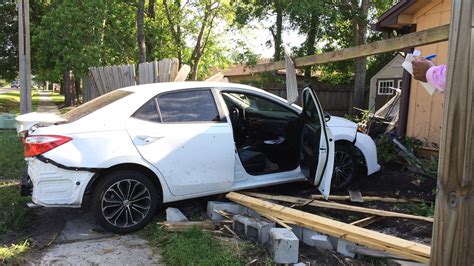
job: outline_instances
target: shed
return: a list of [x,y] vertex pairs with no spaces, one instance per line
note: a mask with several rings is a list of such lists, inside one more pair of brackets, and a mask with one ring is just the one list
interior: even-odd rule
[[[431,97],[419,82],[407,76],[407,82],[402,87],[402,92],[400,106],[400,114],[397,134],[415,137],[421,140],[428,146],[432,144],[438,145],[440,142],[444,103],[444,94],[436,92]],[[379,17],[378,22],[374,25],[376,30],[383,31],[389,34],[395,31],[401,34],[429,29],[448,24],[450,23],[451,9],[452,0],[401,0],[395,5]],[[424,56],[437,53],[437,57],[432,61],[438,65],[447,63],[448,49],[448,43],[445,41],[438,43],[416,47]]]
[[369,104],[369,108],[372,108],[373,111],[377,110],[385,104],[395,93],[391,88],[397,88],[401,89],[403,70],[402,64],[404,60],[404,56],[397,54],[396,56],[373,76],[370,81]]

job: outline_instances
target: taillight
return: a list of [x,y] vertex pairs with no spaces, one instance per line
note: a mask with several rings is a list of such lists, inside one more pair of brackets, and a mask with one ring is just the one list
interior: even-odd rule
[[24,145],[24,157],[31,157],[39,155],[51,150],[59,146],[72,140],[71,138],[63,136],[49,135],[38,135],[34,136],[29,136],[25,138]]
[[26,130],[19,132],[19,139],[21,143],[24,143],[24,141],[27,135],[28,131]]

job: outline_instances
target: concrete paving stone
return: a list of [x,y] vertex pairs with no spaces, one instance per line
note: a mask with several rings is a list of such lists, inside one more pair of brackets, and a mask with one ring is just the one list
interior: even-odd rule
[[189,221],[189,220],[179,209],[170,207],[166,209],[166,220],[169,222],[180,222]]
[[247,208],[239,204],[234,203],[230,202],[210,201],[209,201],[207,205],[207,214],[209,218],[213,221],[220,221],[226,219],[226,218],[215,212],[218,211],[224,211],[235,215],[236,214],[243,214],[245,213]]

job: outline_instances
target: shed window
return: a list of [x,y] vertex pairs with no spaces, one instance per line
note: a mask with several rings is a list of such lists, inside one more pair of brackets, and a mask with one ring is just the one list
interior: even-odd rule
[[391,87],[394,87],[394,81],[392,80],[379,80],[378,83],[378,94],[381,95],[392,95],[393,93],[393,89],[392,91]]

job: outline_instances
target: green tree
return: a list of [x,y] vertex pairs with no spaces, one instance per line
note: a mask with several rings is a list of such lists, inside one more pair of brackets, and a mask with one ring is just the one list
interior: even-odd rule
[[5,3],[0,3],[0,78],[10,81],[16,79],[18,72],[18,49],[17,51],[18,43],[18,24],[17,17],[16,4],[11,2],[7,2]]
[[217,41],[219,34],[217,25],[230,25],[234,17],[234,13],[229,1],[221,0],[203,0],[187,1],[183,3],[179,0],[172,1],[162,0],[163,7],[167,20],[169,29],[172,34],[175,44],[175,50],[180,63],[186,62],[192,66],[191,79],[196,80],[199,76],[200,64],[203,57],[205,57],[208,50],[223,50],[216,47],[209,47],[212,45],[218,45]]
[[269,19],[271,17],[275,16],[275,24],[269,27],[268,29],[272,35],[273,39],[274,54],[273,59],[274,61],[278,61],[282,59],[282,48],[283,39],[282,41],[283,21],[284,17],[288,14],[288,9],[292,1],[284,0],[243,0],[234,4],[236,8],[236,23],[241,27],[248,24],[248,22],[255,19],[261,21]]

